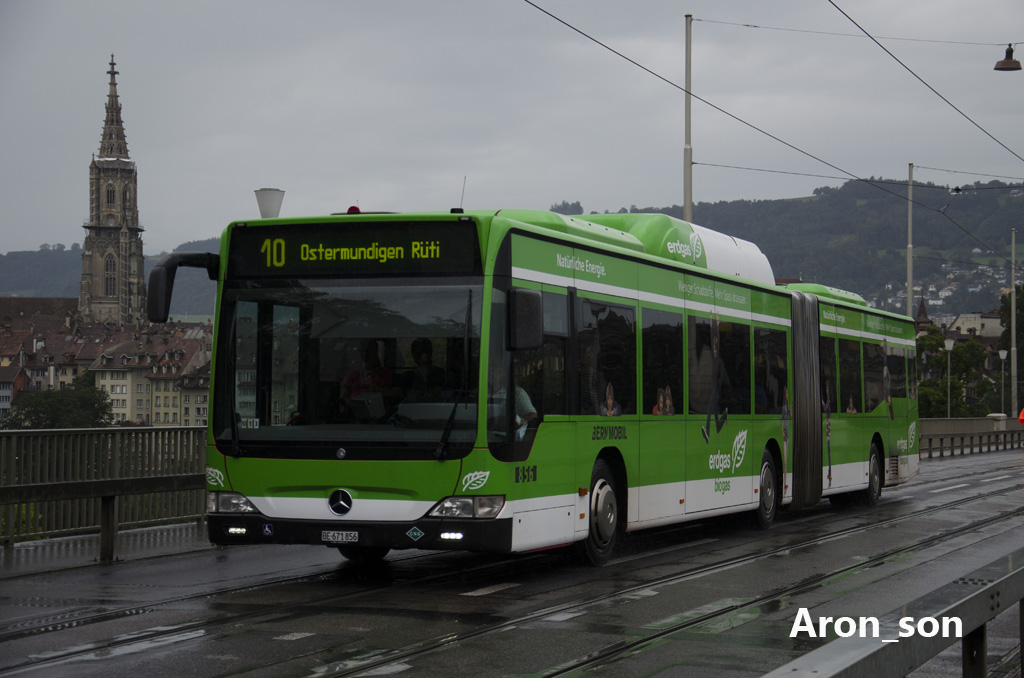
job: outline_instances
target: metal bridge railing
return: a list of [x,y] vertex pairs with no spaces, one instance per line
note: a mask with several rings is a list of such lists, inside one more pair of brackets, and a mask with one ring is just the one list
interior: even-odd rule
[[920,458],[931,458],[979,453],[1021,448],[1024,444],[1024,431],[1018,430],[1009,430],[1005,431],[971,432],[921,434],[919,453]]
[[201,521],[205,511],[205,427],[160,427],[142,428],[69,429],[0,432],[0,542],[7,548],[17,541],[101,531],[101,560],[112,561],[114,540],[118,529],[196,520]]
[[[962,640],[962,673],[966,678],[987,677],[987,623],[1019,603],[1024,595],[1024,549],[1020,549],[917,599],[879,619],[877,638],[873,633],[839,638],[767,674],[766,678],[829,678],[871,676],[875,678],[901,678],[921,666],[957,641]],[[937,620],[959,619],[962,639],[939,632],[927,635],[941,627],[919,622],[926,619]],[[1020,638],[1024,641],[1024,610],[1020,614]]]

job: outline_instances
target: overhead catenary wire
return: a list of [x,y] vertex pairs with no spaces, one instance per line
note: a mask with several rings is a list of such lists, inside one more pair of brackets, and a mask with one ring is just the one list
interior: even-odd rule
[[[869,37],[861,33],[848,33],[770,26],[765,26],[754,24],[694,18],[694,21],[747,28],[800,33],[837,37],[865,38]],[[917,38],[886,36],[877,36],[881,40],[914,42],[938,44],[992,47],[1000,47],[1008,43],[1005,42],[972,42]],[[1024,41],[1017,41],[1009,44],[1018,45]]]
[[[873,185],[883,185],[906,186],[907,180],[868,179],[852,179],[848,177],[774,169],[749,167],[716,163],[694,162],[694,166],[699,166],[755,172],[796,176],[844,181],[858,181]],[[1024,189],[1024,183],[1019,184],[1008,184],[1001,186],[969,186],[970,190],[1007,190]],[[961,187],[955,187],[914,182],[915,188],[955,191]],[[1007,179],[1012,179],[1024,182],[1024,178],[972,173],[955,170],[936,170],[958,174],[972,174],[978,176]],[[915,169],[937,169],[915,165]]]
[[979,130],[1019,160],[1024,161],[1024,157],[1022,157],[993,135],[945,97],[902,61],[858,23],[832,0],[827,0],[831,5],[859,29],[879,47],[917,80]]
[[[844,174],[848,178],[866,183],[924,209],[937,212],[966,235],[987,249],[995,252],[994,248],[969,231],[946,213],[946,207],[936,208],[926,205],[895,192],[878,183],[863,178],[815,155],[759,127],[720,107],[708,100],[689,91],[684,87],[621,52],[554,14],[531,0],[524,0],[525,3],[583,37],[681,92],[688,94],[694,99],[733,120],[813,160]],[[1023,161],[1023,159],[997,139],[971,120],[972,123],[1011,153]],[[946,99],[918,76],[914,75],[940,98]],[[878,44],[876,40],[850,19],[866,35]],[[1010,260],[1001,255],[995,254],[1009,264]],[[849,18],[839,7],[829,0],[839,11]],[[969,120],[966,114],[960,113]]]

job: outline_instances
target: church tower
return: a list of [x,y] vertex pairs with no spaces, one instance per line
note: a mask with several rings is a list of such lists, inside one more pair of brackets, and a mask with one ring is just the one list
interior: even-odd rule
[[84,322],[109,322],[126,325],[144,322],[145,294],[143,246],[137,206],[137,180],[135,163],[129,157],[117,89],[115,63],[111,54],[109,87],[105,118],[98,157],[94,155],[89,170],[90,217],[84,226],[86,234],[82,259],[82,277],[78,307]]

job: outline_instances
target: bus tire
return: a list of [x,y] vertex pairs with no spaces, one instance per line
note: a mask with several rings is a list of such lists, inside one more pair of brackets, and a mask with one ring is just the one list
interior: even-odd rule
[[337,547],[342,556],[357,566],[365,566],[377,564],[383,561],[390,549],[386,547],[362,546],[351,544],[353,545],[341,545]]
[[862,503],[868,506],[873,506],[877,505],[881,497],[882,485],[882,467],[881,454],[875,443],[871,443],[868,472],[868,486],[863,492],[861,496]]
[[608,464],[602,459],[598,459],[593,468],[590,491],[589,529],[587,537],[583,540],[581,548],[584,561],[591,566],[598,567],[605,565],[611,557],[618,539],[619,523],[618,501],[614,477]]
[[760,476],[759,497],[759,504],[755,513],[758,526],[762,529],[768,529],[774,521],[778,510],[778,490],[779,484],[774,457],[769,450],[765,449],[762,455]]

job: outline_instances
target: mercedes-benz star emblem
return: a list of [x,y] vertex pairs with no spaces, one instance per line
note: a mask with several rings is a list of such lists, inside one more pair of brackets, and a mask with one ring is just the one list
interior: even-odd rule
[[329,497],[328,502],[330,510],[337,515],[341,516],[345,515],[352,509],[353,499],[349,492],[345,490],[336,490]]

